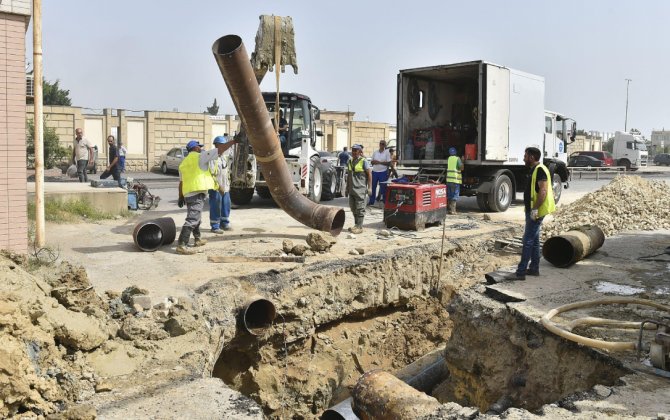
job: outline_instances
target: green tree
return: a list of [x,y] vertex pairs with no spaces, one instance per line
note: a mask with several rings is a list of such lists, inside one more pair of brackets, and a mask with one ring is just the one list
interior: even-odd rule
[[[59,85],[60,81],[58,79],[52,83],[43,79],[43,105],[52,106],[71,106],[71,100],[69,96],[70,91],[65,89],[61,89]],[[31,104],[35,103],[33,98],[28,98],[27,103]]]
[[613,152],[613,148],[614,138],[610,138],[603,144],[602,148],[604,152],[605,151],[612,153]]
[[213,103],[209,108],[208,106],[205,112],[206,113],[210,115],[218,115],[219,107],[216,99],[215,97]]
[[[68,149],[61,146],[59,142],[59,138],[54,129],[44,125],[43,128],[44,154],[44,166],[48,169],[53,168],[55,164],[67,158],[69,153]],[[27,145],[27,154],[29,166],[34,160],[35,149],[34,146],[34,120],[28,120]]]

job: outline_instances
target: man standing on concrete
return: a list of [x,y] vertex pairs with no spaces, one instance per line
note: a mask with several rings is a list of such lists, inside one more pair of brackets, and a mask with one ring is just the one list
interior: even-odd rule
[[181,209],[185,203],[187,207],[187,215],[179,237],[176,252],[183,255],[191,255],[197,252],[187,247],[192,232],[195,240],[194,246],[198,247],[206,245],[206,240],[201,239],[200,225],[204,201],[209,190],[216,188],[215,181],[209,170],[209,162],[218,158],[218,149],[213,149],[207,153],[201,153],[203,145],[195,140],[190,140],[186,146],[188,154],[179,166],[180,181],[179,186],[179,199],[178,204]]
[[448,209],[448,214],[456,214],[456,206],[460,193],[460,186],[462,183],[462,178],[463,164],[460,158],[456,156],[457,152],[456,148],[450,147],[448,151],[449,153],[449,157],[447,161],[447,173],[446,177],[447,187]]
[[349,160],[347,167],[347,187],[344,194],[348,196],[350,208],[354,216],[355,225],[349,228],[349,231],[356,234],[362,233],[362,229],[365,213],[366,195],[371,194],[372,182],[372,173],[369,165],[367,161],[363,156],[362,146],[358,144],[352,145],[352,159]]
[[539,242],[541,226],[544,217],[555,210],[555,204],[552,187],[549,181],[551,178],[548,168],[541,163],[542,153],[538,148],[530,147],[525,149],[524,163],[530,170],[524,193],[525,215],[525,227],[523,239],[522,257],[515,273],[506,277],[511,280],[525,280],[526,275],[539,276],[540,250],[540,242]]
[[212,232],[218,234],[223,234],[225,230],[230,230],[230,212],[231,208],[229,170],[230,153],[224,153],[238,142],[235,140],[230,141],[224,136],[216,136],[213,142],[215,148],[204,153],[217,152],[217,158],[209,162],[209,169],[216,182],[218,188],[209,190],[210,222]]
[[369,199],[369,205],[372,206],[375,202],[377,186],[379,183],[380,197],[383,204],[385,197],[386,185],[385,183],[388,178],[388,168],[391,162],[391,156],[389,152],[386,148],[386,141],[382,139],[379,143],[379,150],[375,151],[372,156],[372,192]]
[[119,157],[117,152],[117,148],[115,142],[115,138],[112,134],[107,137],[108,149],[108,165],[105,170],[100,176],[100,179],[106,179],[111,175],[118,183],[119,187],[123,187],[121,182],[120,175],[120,170]]
[[88,182],[87,173],[87,168],[89,161],[93,159],[92,154],[92,144],[87,139],[83,138],[83,130],[80,128],[76,128],[75,133],[75,143],[72,157],[73,161],[77,166],[77,174],[80,182]]

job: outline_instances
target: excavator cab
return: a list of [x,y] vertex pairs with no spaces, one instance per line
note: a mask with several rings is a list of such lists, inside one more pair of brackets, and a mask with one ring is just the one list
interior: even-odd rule
[[315,121],[319,118],[320,111],[311,102],[310,98],[305,95],[294,93],[285,93],[283,92],[279,94],[279,105],[280,117],[279,124],[275,123],[276,109],[276,92],[264,92],[263,97],[272,120],[273,125],[278,129],[278,136],[285,156],[290,156],[299,157],[302,152],[303,139],[309,139],[309,144],[313,149],[316,145],[316,136],[320,134],[316,129]]

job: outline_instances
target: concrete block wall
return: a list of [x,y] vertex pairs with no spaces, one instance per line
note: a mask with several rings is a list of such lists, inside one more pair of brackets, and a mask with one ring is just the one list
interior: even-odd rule
[[391,128],[387,123],[364,122],[357,121],[352,123],[352,142],[363,145],[364,149],[364,155],[370,157],[374,151],[378,149],[379,141],[383,139],[388,141],[390,137]]
[[211,142],[212,124],[209,115],[205,114],[170,112],[146,112],[149,127],[148,132],[149,145],[148,152],[150,166],[158,166],[160,163],[160,158],[162,154],[168,152],[171,148],[179,146],[185,146],[189,140],[194,139],[208,146]]
[[0,161],[0,249],[8,249],[23,253],[28,252],[28,228],[26,178],[26,136],[25,115],[26,111],[25,54],[25,33],[27,26],[27,15],[30,11],[28,2],[8,2],[2,1],[0,9],[0,99]]

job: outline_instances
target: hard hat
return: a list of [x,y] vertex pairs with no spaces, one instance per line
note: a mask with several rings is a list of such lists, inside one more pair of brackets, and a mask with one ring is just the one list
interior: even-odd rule
[[457,151],[455,147],[450,147],[448,150],[449,155],[453,156],[457,154]]
[[188,151],[198,146],[200,147],[204,147],[204,145],[199,143],[197,140],[191,140],[187,143],[186,147]]
[[218,136],[214,138],[213,143],[214,145],[219,144],[223,144],[227,143],[228,139],[224,136]]

